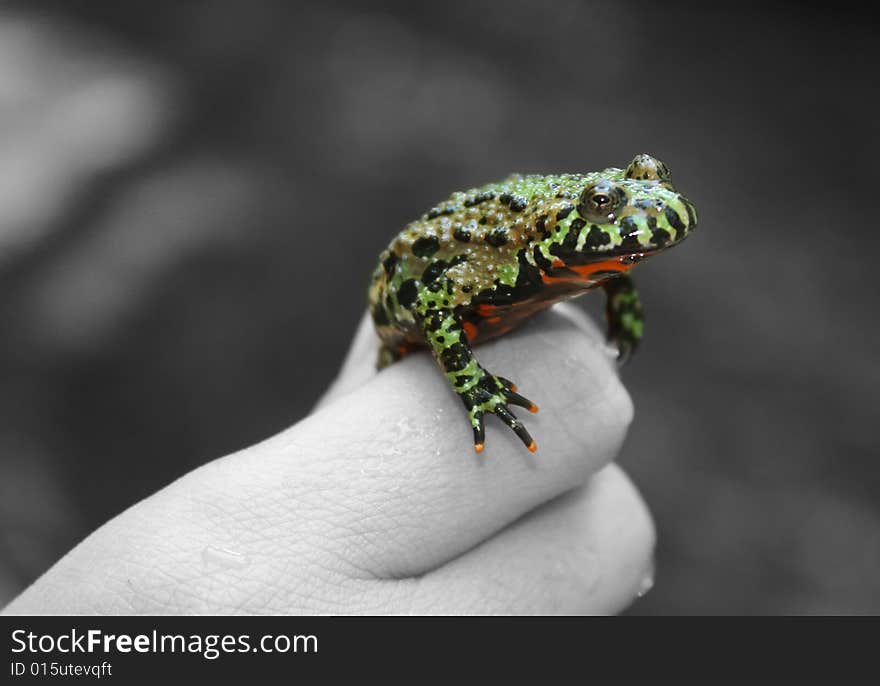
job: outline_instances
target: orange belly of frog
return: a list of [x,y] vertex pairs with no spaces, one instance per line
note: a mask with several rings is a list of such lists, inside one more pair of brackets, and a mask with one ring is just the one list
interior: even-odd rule
[[536,313],[557,303],[580,295],[596,287],[612,273],[624,273],[630,270],[637,261],[628,256],[624,258],[619,257],[572,266],[568,266],[560,260],[554,260],[553,265],[557,270],[552,275],[542,274],[541,278],[545,286],[536,297],[514,303],[498,304],[483,302],[462,313],[463,328],[470,343],[475,344],[490,340],[505,334],[517,327]]

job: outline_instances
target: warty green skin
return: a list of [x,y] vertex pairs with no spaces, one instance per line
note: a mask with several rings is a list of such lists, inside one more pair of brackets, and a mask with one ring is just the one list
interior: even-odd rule
[[531,451],[536,445],[522,423],[510,411],[509,404],[537,411],[532,402],[517,393],[513,383],[482,368],[473,353],[470,345],[501,335],[544,307],[600,286],[605,292],[609,340],[616,344],[623,362],[632,354],[642,337],[643,319],[638,293],[627,272],[639,261],[682,242],[697,225],[695,207],[673,188],[666,165],[649,155],[637,155],[626,169],[610,168],[587,174],[519,175],[452,195],[406,226],[382,253],[369,292],[369,307],[383,347],[379,362],[380,368],[419,348],[428,347],[468,411],[477,451],[484,447],[484,415],[494,413],[511,428]]

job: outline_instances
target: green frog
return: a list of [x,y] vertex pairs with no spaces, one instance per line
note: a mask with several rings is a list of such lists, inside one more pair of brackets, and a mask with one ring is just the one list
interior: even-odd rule
[[611,167],[598,172],[548,175],[516,175],[478,188],[456,192],[404,228],[381,254],[368,292],[371,315],[382,344],[377,367],[382,368],[418,349],[428,348],[466,408],[473,431],[475,450],[481,453],[485,444],[484,417],[492,413],[508,426],[533,453],[537,444],[509,406],[517,406],[536,413],[537,405],[518,393],[514,383],[485,369],[474,356],[472,346],[508,332],[535,313],[558,302],[600,287],[606,294],[607,337],[617,348],[620,362],[627,361],[643,337],[643,318],[639,295],[628,272],[640,261],[678,244],[694,231],[697,221],[695,206],[673,188],[667,166],[648,154],[638,154],[625,169]]

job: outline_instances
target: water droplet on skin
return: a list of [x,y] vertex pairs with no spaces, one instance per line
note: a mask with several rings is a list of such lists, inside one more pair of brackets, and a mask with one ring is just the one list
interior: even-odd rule
[[402,434],[411,435],[419,432],[419,428],[416,422],[407,417],[401,417],[395,424],[396,429]]
[[240,569],[245,567],[251,562],[245,554],[225,548],[209,546],[202,551],[202,558],[205,564],[231,569]]
[[404,454],[402,450],[394,445],[376,446],[372,451],[373,454],[378,457],[390,457]]
[[654,574],[652,570],[642,578],[636,596],[638,598],[640,598],[647,594],[654,586]]
[[[580,592],[586,595],[591,593],[597,586],[601,578],[601,561],[598,553],[591,551],[584,551],[577,559],[567,558],[556,560],[548,573],[550,579],[564,580],[569,583],[573,580],[578,580]],[[572,565],[577,564],[577,569]]]
[[600,346],[602,353],[612,360],[617,360],[619,356],[619,351],[616,345],[603,342]]

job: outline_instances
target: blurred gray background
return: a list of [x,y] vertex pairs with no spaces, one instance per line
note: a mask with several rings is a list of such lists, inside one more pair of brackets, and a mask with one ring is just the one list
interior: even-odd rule
[[0,8],[0,514],[0,604],[14,595],[96,526],[195,466],[277,432],[304,415],[334,374],[364,307],[365,288],[377,254],[396,230],[448,192],[516,172],[581,171],[626,164],[637,151],[658,155],[700,211],[701,227],[685,246],[637,269],[648,318],[646,345],[624,373],[637,414],[621,460],[644,493],[660,527],[656,586],[631,613],[880,613],[880,456],[878,452],[878,288],[871,277],[878,254],[878,55],[873,18],[837,2],[832,7],[654,2],[480,2],[409,3],[225,1],[125,3],[31,0]]

